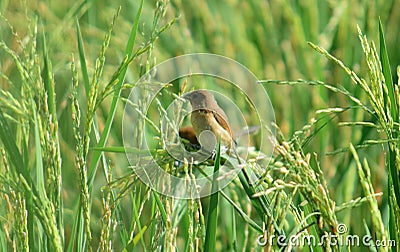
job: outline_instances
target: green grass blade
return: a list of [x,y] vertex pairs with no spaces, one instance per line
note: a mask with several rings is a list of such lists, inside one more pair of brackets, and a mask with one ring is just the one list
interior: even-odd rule
[[1,251],[7,251],[7,245],[6,236],[3,230],[1,228],[0,230],[0,247]]
[[146,232],[148,227],[146,226],[140,229],[140,230],[133,238],[128,244],[122,251],[124,252],[133,251],[135,247],[136,247],[139,242],[139,241],[143,240],[144,233]]
[[39,128],[36,113],[34,113],[34,117],[35,143],[35,154],[36,162],[34,167],[34,171],[36,179],[36,184],[40,198],[44,198],[46,193],[45,191],[44,180],[43,167],[42,152],[40,142]]
[[[240,171],[238,175],[240,182],[244,189],[246,194],[257,211],[260,217],[263,218],[265,215],[269,217],[273,216],[270,209],[269,204],[270,204],[269,199],[265,195],[261,195],[258,197],[253,197],[256,193],[256,189],[249,184],[248,181],[250,181],[249,178],[248,174],[251,174],[250,173],[246,166],[245,168]],[[275,220],[274,222],[275,230],[279,235],[283,234],[282,230],[281,229],[276,222]],[[257,226],[251,225],[254,227],[258,230]],[[249,224],[251,224],[250,221]]]
[[[125,49],[125,56],[127,56],[131,57],[133,52],[133,49],[135,41],[140,18],[144,1],[145,0],[141,0],[140,3],[138,10],[135,17],[134,23],[131,30],[127,45]],[[123,76],[125,76],[126,70],[125,71],[123,74]],[[122,83],[122,80],[119,81]]]
[[52,69],[48,54],[47,45],[44,30],[42,36],[43,49],[44,67],[42,72],[42,76],[44,84],[44,87],[47,93],[48,97],[47,101],[50,114],[54,117],[55,115],[54,120],[56,120],[56,112],[55,95],[54,84],[52,74]]
[[[126,74],[127,68],[127,64],[126,67],[122,69],[118,77],[118,82],[115,87],[114,95],[111,103],[110,108],[103,132],[102,133],[99,141],[96,147],[104,147],[108,137],[114,117],[116,111],[117,103],[119,99],[121,88]],[[138,26],[144,0],[142,0],[135,18],[135,20],[130,33],[128,42],[125,51],[125,56],[131,56],[133,52],[133,48],[136,37],[137,31]],[[101,155],[101,151],[94,151],[92,161],[89,168],[89,172],[88,183],[89,185],[93,184],[94,176],[96,174],[97,166],[99,160]]]
[[131,147],[115,146],[110,146],[106,147],[93,147],[89,149],[92,150],[104,152],[119,153],[127,153],[140,154],[145,155],[154,154],[158,151],[156,149],[144,150],[143,150],[136,148]]
[[[393,143],[389,143],[388,155],[387,164],[387,169],[389,174],[388,179],[388,185],[389,197],[396,197],[397,206],[393,204],[394,202],[393,200],[389,200],[390,210],[389,230],[391,238],[396,239],[399,243],[399,238],[395,231],[399,229],[397,224],[400,217],[397,213],[400,206],[400,175],[397,167],[396,166],[396,148]],[[396,94],[394,84],[392,78],[390,67],[389,59],[386,46],[382,24],[379,18],[379,27],[380,49],[380,60],[382,64],[382,70],[384,77],[390,103],[388,102],[386,97],[384,97],[385,107],[389,107],[390,111],[390,115],[393,121],[397,123],[399,122],[399,114]],[[397,138],[398,136],[398,132],[394,130],[392,137]]]
[[231,200],[227,194],[226,196],[226,193],[222,191],[220,191],[222,196],[227,200],[244,220],[245,221],[253,228],[257,231],[261,233],[263,232],[263,229],[257,223],[252,220],[250,216],[249,216],[237,205],[235,203],[232,199]]
[[144,234],[147,229],[147,226],[144,226],[133,239],[133,247],[135,247],[138,243],[140,239],[141,241]]
[[[391,116],[394,122],[399,122],[397,101],[391,74],[390,65],[383,32],[382,24],[379,19],[379,26],[380,48],[380,59],[382,63],[382,70],[385,78],[385,82],[388,92],[390,103],[390,110]],[[400,208],[400,188],[399,175],[397,169],[395,165],[395,157],[396,153],[395,153],[389,149],[388,170],[392,177],[392,180],[398,205]],[[395,130],[393,133],[393,138],[397,138],[397,133]],[[385,103],[386,108],[389,105],[386,99],[385,100],[386,104]]]
[[[390,67],[389,59],[387,51],[383,28],[382,25],[380,18],[379,20],[379,27],[380,49],[380,60],[382,64],[382,71],[384,76],[390,102],[390,111],[392,118],[395,122],[399,122],[399,120],[398,113],[399,115],[398,107],[395,90],[391,72]],[[386,105],[385,103],[385,106],[389,106],[385,98]]]
[[216,152],[215,162],[214,167],[214,171],[211,192],[214,192],[210,197],[209,209],[207,221],[205,241],[205,247],[204,251],[208,252],[211,251],[215,251],[216,243],[216,236],[218,217],[218,205],[219,199],[218,184],[218,180],[217,180],[219,172],[220,162],[220,141],[218,141]]
[[[81,210],[80,203],[79,199],[74,206],[75,212],[74,222],[72,226],[71,237],[70,236],[68,247],[66,251],[68,252],[77,251],[82,251],[82,249],[83,245],[79,247],[79,244],[83,244],[83,223],[81,220]],[[82,225],[79,228],[78,225]],[[75,241],[78,241],[76,245]],[[75,245],[75,250],[74,248]]]
[[83,80],[86,93],[86,95],[89,95],[90,85],[89,77],[87,69],[86,59],[85,54],[84,45],[80,28],[79,22],[80,21],[76,20],[76,30],[78,42],[78,46],[80,63]]
[[236,225],[237,227],[236,220],[235,211],[233,207],[231,209],[232,224],[231,229],[232,227],[232,238],[231,236],[232,243],[232,247],[233,251],[238,251],[237,237],[236,230]]
[[[134,221],[135,221],[139,231],[140,234],[143,229],[142,230],[142,225],[140,221],[140,205],[138,208],[136,201],[134,197],[138,197],[137,198],[137,201],[139,204],[140,200],[140,196],[137,195],[133,196],[131,193],[132,199],[132,208],[133,206],[132,212],[134,216]],[[143,235],[140,235],[139,238],[144,250],[146,250],[146,246],[144,240]]]
[[167,216],[166,211],[160,199],[159,195],[156,191],[152,190],[152,193],[155,200],[158,208],[161,214],[161,218],[162,218],[164,224],[168,223],[167,222]]
[[9,124],[8,124],[2,109],[0,109],[0,139],[3,143],[6,152],[10,157],[10,159],[15,167],[15,168],[17,172],[18,173],[23,175],[27,181],[30,181],[30,177],[28,172],[27,169],[24,169],[25,167],[24,161],[18,148],[15,141],[10,136],[14,135],[10,128]]

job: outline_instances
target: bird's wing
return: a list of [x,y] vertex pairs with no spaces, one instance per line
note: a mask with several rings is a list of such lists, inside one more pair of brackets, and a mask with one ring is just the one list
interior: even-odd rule
[[236,144],[236,141],[231,129],[229,125],[227,117],[225,113],[222,109],[217,110],[219,111],[213,111],[213,113],[214,117],[219,124],[226,130],[228,131],[228,132],[232,137],[233,142]]

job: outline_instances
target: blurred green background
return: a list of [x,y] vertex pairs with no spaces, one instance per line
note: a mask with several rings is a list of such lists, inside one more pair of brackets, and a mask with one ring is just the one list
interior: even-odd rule
[[[378,44],[378,18],[382,19],[394,81],[397,82],[396,68],[400,63],[400,0],[305,1],[301,0],[247,1],[232,0],[206,1],[172,0],[168,2],[165,15],[160,22],[160,27],[176,18],[176,22],[157,39],[150,57],[141,56],[130,65],[125,82],[134,84],[143,72],[147,63],[153,65],[176,56],[188,53],[205,52],[223,55],[236,60],[248,68],[261,80],[320,80],[335,86],[343,86],[355,96],[360,95],[360,90],[341,69],[314,51],[306,42],[311,42],[324,48],[361,76],[366,76],[366,68],[358,36],[357,25],[368,38]],[[71,228],[73,215],[72,209],[79,193],[74,156],[75,147],[73,137],[69,96],[71,91],[71,76],[70,66],[73,54],[78,59],[76,24],[77,19],[82,31],[90,77],[104,36],[119,5],[122,9],[116,24],[106,56],[106,64],[100,85],[104,87],[122,60],[124,48],[139,5],[138,0],[124,1],[88,0],[84,1],[40,1],[36,0],[22,1],[0,0],[0,39],[20,55],[26,53],[24,49],[31,22],[35,17],[39,17],[39,32],[45,32],[55,79],[62,155],[63,193],[65,212],[66,239]],[[336,122],[370,120],[361,110],[350,110],[332,119],[324,119],[321,123],[327,123],[304,148],[306,152],[317,152],[332,196],[339,204],[361,195],[355,170],[346,152],[333,155],[325,155],[350,144],[360,144],[363,140],[376,138],[378,134],[373,130],[344,127],[339,127]],[[347,107],[352,105],[348,98],[319,86],[300,85],[292,86],[271,84],[265,85],[273,105],[277,124],[287,138],[291,138],[293,134],[316,117],[316,110],[331,107]],[[360,155],[367,157],[372,168],[374,185],[377,192],[385,191],[387,182],[382,146],[377,145],[360,150]],[[12,60],[4,51],[0,50],[0,87],[11,92],[18,90],[19,74]],[[151,37],[154,12],[158,1],[145,0],[135,47],[140,46]],[[101,216],[100,188],[105,184],[104,176],[98,173],[95,182],[92,212],[93,230],[99,230],[98,221]],[[349,224],[355,233],[364,231],[356,214],[367,218],[369,209],[361,207],[351,212],[345,211],[339,214],[339,221]],[[118,108],[107,146],[122,146],[121,132],[123,108],[122,102]],[[127,173],[128,164],[123,154],[107,154],[108,158],[114,163],[116,177]],[[106,119],[111,99],[105,99],[97,113],[100,131]],[[80,86],[80,96],[84,107],[84,88]],[[382,202],[387,204],[387,197],[382,197]],[[98,234],[94,231],[94,240],[98,239]],[[382,211],[387,214],[384,206]]]

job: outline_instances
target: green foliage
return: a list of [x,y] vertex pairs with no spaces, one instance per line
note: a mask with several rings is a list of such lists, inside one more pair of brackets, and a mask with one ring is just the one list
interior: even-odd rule
[[[209,251],[215,251],[216,245],[216,232],[218,228],[218,213],[219,197],[219,193],[217,192],[211,195],[210,198],[209,209],[207,221],[205,241],[204,244],[205,246],[204,251],[208,252]],[[218,187],[218,178],[220,163],[220,157],[221,153],[220,142],[218,141],[216,149],[216,152],[213,177],[211,192],[215,191]]]
[[[341,222],[348,227],[347,234],[371,234],[375,240],[400,242],[400,190],[399,111],[400,99],[398,81],[393,75],[397,66],[389,64],[400,60],[397,10],[400,6],[398,1],[280,1],[199,1],[173,0],[108,2],[83,0],[78,2],[0,1],[0,146],[2,161],[0,165],[0,251],[114,251],[226,251],[292,249],[287,239],[286,245],[278,244],[274,236],[317,237],[318,243],[325,234],[339,234],[338,227]],[[270,96],[276,115],[276,125],[267,125],[278,132],[277,138],[271,140],[276,148],[273,156],[261,165],[256,161],[259,151],[250,147],[248,160],[234,164],[242,168],[237,178],[224,189],[205,199],[180,200],[164,196],[142,183],[126,160],[124,151],[144,156],[143,150],[123,147],[121,123],[128,94],[135,82],[159,62],[181,54],[195,52],[208,52],[220,54],[239,61],[257,75]],[[152,129],[140,124],[135,126],[133,141],[142,142],[142,132],[151,132],[152,149],[150,153],[166,171],[193,181],[194,175],[219,166],[226,158],[218,149],[215,160],[209,160],[203,164],[182,163],[182,170],[177,170],[174,161],[164,149],[159,133],[162,126],[157,119],[166,113],[164,106],[186,88],[185,80],[178,80],[165,88],[154,102],[157,109],[145,114],[146,100],[133,104]],[[348,247],[326,244],[322,246],[304,245],[298,249],[318,251],[329,250],[338,251]],[[260,236],[274,241],[263,247],[256,243]],[[257,184],[249,183],[250,173],[262,178]],[[224,87],[224,91],[238,97],[236,88]],[[249,123],[257,123],[256,118],[249,115]],[[237,105],[241,109],[245,104],[239,99]],[[361,252],[365,247],[350,247]],[[391,247],[379,247],[385,252]],[[380,41],[378,50],[374,41]]]

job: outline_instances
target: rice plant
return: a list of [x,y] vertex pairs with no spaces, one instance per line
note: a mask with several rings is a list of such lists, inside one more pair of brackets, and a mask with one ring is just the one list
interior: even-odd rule
[[[76,2],[0,1],[0,146],[2,161],[0,167],[0,251],[233,251],[297,251],[396,250],[400,239],[399,140],[399,50],[398,1],[288,1],[198,1],[168,0],[107,2],[82,0]],[[271,158],[259,148],[260,133],[251,134],[248,149],[238,148],[238,157],[230,164],[240,171],[226,187],[204,198],[181,199],[167,196],[145,183],[136,171],[143,168],[143,160],[153,159],[163,171],[189,184],[222,168],[231,159],[218,145],[212,156],[201,163],[175,159],[167,147],[166,136],[174,133],[172,129],[190,121],[183,116],[162,120],[170,112],[168,106],[196,83],[198,88],[207,88],[210,82],[216,83],[220,91],[236,98],[234,102],[251,126],[257,124],[257,116],[250,110],[241,90],[223,81],[201,76],[189,76],[166,83],[152,82],[160,62],[183,54],[205,52],[223,55],[239,62],[255,74],[271,99],[276,121],[261,128],[265,132],[277,132],[267,141],[274,147]],[[124,146],[123,123],[126,106],[131,106],[140,120],[131,124],[131,139],[137,147],[148,143],[148,149]],[[130,99],[130,92],[136,88],[140,79],[148,82],[148,90]],[[218,187],[218,177],[210,176],[208,182],[212,191]],[[199,150],[188,141],[176,138],[189,151]],[[147,91],[163,87],[154,100],[150,100]],[[160,185],[169,190],[174,187],[168,181]],[[139,158],[137,163],[126,160],[131,155]],[[176,106],[176,111],[185,112],[187,108]],[[241,160],[243,152],[249,153],[245,160]]]

